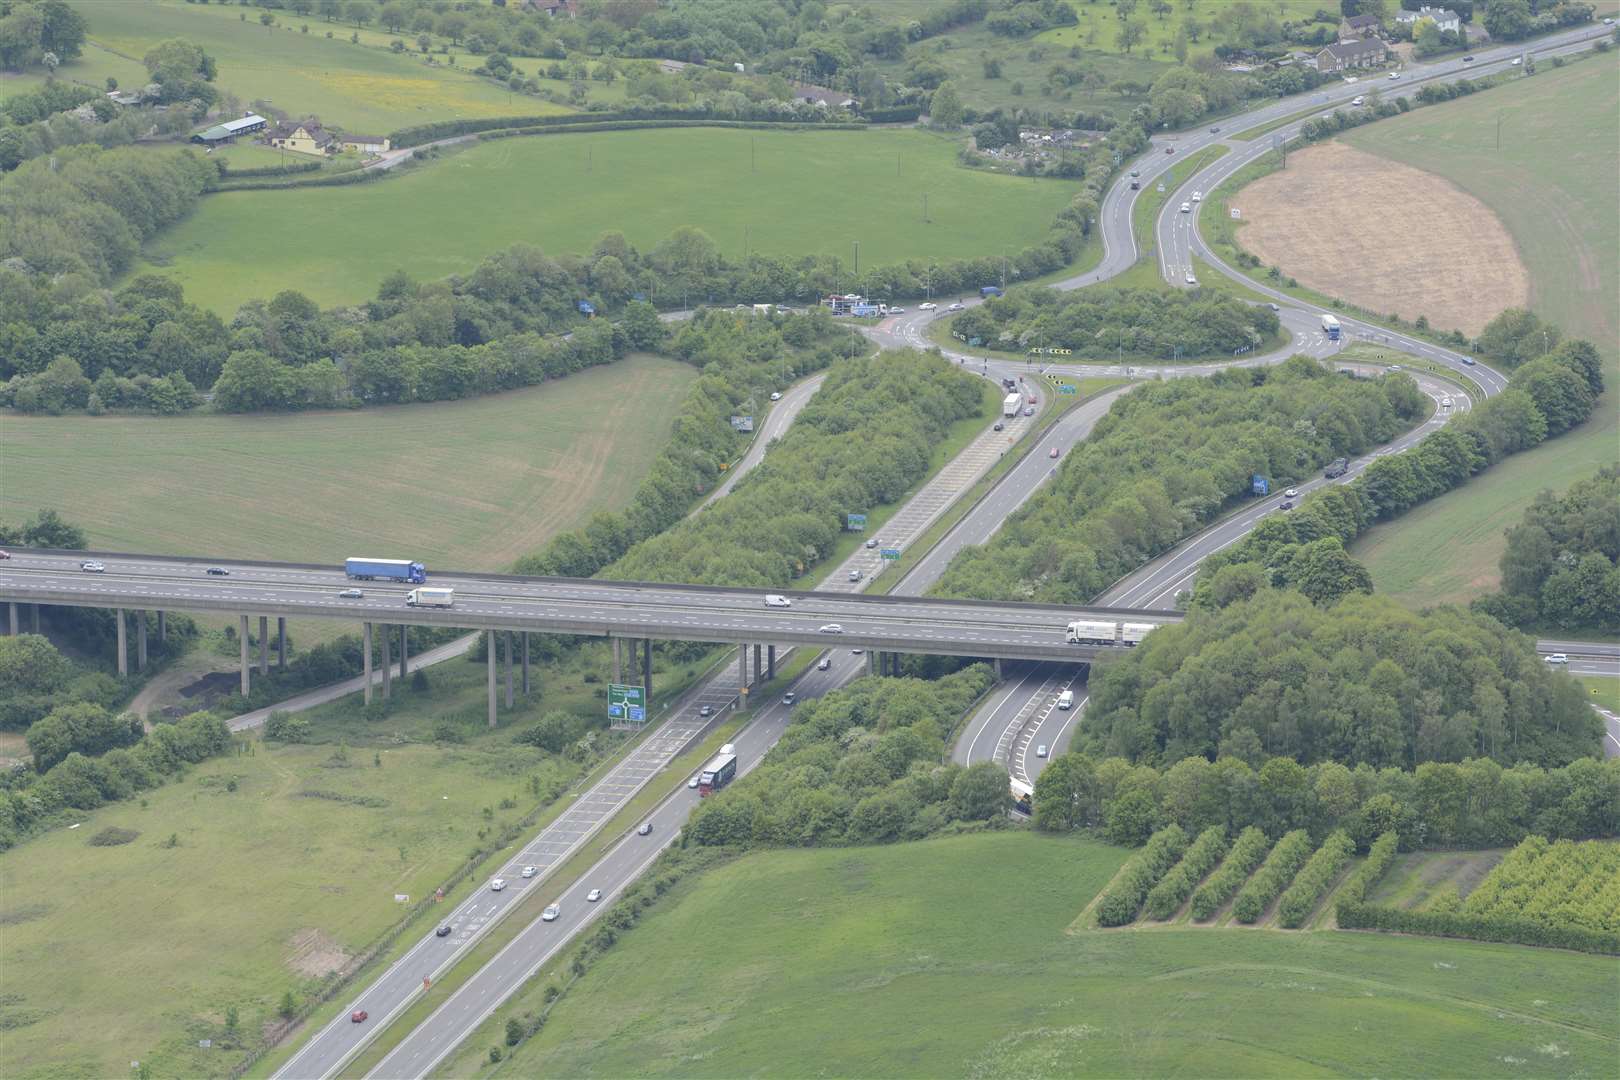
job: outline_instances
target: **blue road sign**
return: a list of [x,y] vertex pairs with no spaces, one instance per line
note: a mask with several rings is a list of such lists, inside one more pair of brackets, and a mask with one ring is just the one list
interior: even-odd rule
[[881,558],[885,560],[897,560],[901,558],[901,553],[900,549],[890,548],[881,549]]
[[1252,477],[1252,493],[1256,495],[1265,495],[1269,494],[1269,482],[1266,477],[1255,473]]
[[847,514],[846,523],[846,531],[864,531],[866,523],[866,514]]
[[1077,388],[1074,384],[1061,383],[1058,387],[1059,393],[1063,395],[1073,395],[1077,393]]

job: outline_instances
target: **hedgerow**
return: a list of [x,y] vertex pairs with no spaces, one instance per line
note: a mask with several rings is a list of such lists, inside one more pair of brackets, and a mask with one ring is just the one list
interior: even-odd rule
[[1248,924],[1256,922],[1273,900],[1282,892],[1311,854],[1313,846],[1306,830],[1298,829],[1285,835],[1274,847],[1264,863],[1237,896],[1232,911],[1239,921]]
[[1174,913],[1221,858],[1227,849],[1226,829],[1222,826],[1214,825],[1202,831],[1180,860],[1148,894],[1144,911],[1146,917],[1160,920],[1169,918]]
[[1234,895],[1265,856],[1271,845],[1269,839],[1261,829],[1251,825],[1244,829],[1232,846],[1221,866],[1193,896],[1191,911],[1194,919],[1202,921],[1210,918],[1218,908]]
[[1320,898],[1354,852],[1355,844],[1344,830],[1338,830],[1328,836],[1322,845],[1306,864],[1293,883],[1282,895],[1278,909],[1279,921],[1283,927],[1293,929],[1302,926]]
[[1142,850],[1129,861],[1097,904],[1097,917],[1100,925],[1107,927],[1124,925],[1134,920],[1145,898],[1156,882],[1186,849],[1188,842],[1185,831],[1173,824],[1154,833]]
[[1371,846],[1367,859],[1341,886],[1338,896],[1340,902],[1361,902],[1387,871],[1398,851],[1399,836],[1393,829],[1380,835]]

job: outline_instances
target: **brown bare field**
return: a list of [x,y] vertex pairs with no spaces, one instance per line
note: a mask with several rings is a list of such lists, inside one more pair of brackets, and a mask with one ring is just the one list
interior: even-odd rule
[[1290,155],[1287,169],[1272,173],[1243,188],[1231,201],[1244,214],[1235,235],[1243,248],[1311,288],[1377,312],[1399,314],[1404,320],[1426,315],[1432,326],[1475,334],[1502,309],[1528,303],[1530,279],[1511,235],[1487,205],[1438,176],[1331,141]]

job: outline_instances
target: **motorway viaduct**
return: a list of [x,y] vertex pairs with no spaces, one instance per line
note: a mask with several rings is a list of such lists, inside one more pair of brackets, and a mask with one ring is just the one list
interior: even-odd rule
[[[239,617],[241,693],[250,692],[253,662],[249,619],[258,618],[257,665],[261,674],[269,673],[269,619],[276,618],[277,663],[285,667],[285,621],[288,616],[359,620],[363,625],[366,701],[370,701],[374,637],[380,645],[383,696],[390,695],[393,641],[399,642],[398,674],[408,674],[405,628],[410,625],[474,629],[487,634],[489,723],[496,723],[498,701],[497,652],[504,654],[506,707],[514,705],[514,662],[521,665],[521,687],[529,687],[529,633],[606,636],[614,640],[614,682],[623,681],[622,642],[630,642],[629,673],[651,694],[651,640],[701,641],[742,646],[741,683],[748,686],[747,644],[754,644],[754,676],[774,677],[776,645],[826,646],[832,642],[870,650],[867,663],[874,672],[898,671],[896,653],[970,656],[1001,660],[1089,661],[1112,648],[1066,644],[1066,625],[1076,618],[1163,624],[1181,621],[1180,613],[1119,607],[1081,607],[822,592],[785,592],[791,607],[766,606],[766,590],[435,571],[430,584],[455,591],[453,608],[407,606],[405,583],[367,581],[358,600],[338,596],[353,585],[341,568],[308,564],[208,560],[154,555],[22,549],[0,567],[0,602],[7,603],[7,631],[20,633],[22,606],[30,605],[36,631],[39,605],[109,608],[116,612],[118,672],[128,674],[128,613],[135,612],[135,667],[145,667],[149,612],[156,612],[157,633],[165,634],[165,611],[224,612]],[[80,568],[87,560],[105,567],[95,574]]]

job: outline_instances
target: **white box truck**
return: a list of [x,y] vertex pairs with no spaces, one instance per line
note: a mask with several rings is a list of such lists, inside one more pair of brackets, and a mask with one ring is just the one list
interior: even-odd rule
[[1020,394],[1015,392],[1007,394],[1003,402],[1003,417],[1013,417],[1018,414],[1022,400]]
[[1341,337],[1341,325],[1334,315],[1324,314],[1321,317],[1321,329],[1330,340],[1338,341]]
[[408,606],[415,606],[447,608],[453,606],[453,588],[434,588],[424,587],[411,590],[407,595],[406,600]]

